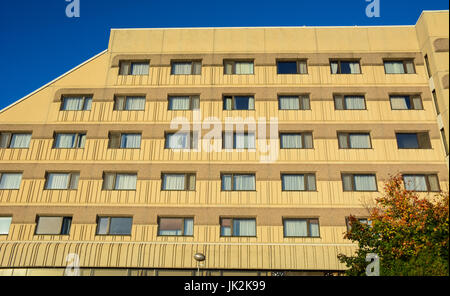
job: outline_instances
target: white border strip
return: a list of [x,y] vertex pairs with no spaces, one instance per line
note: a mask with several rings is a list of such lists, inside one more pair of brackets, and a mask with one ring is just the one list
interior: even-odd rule
[[18,100],[6,107],[1,110],[0,109],[0,114],[5,111],[12,107],[21,102],[40,91],[47,87],[58,80],[78,69],[93,60],[102,55],[108,51],[108,49],[106,49],[98,54],[70,70],[56,78],[55,79],[36,90],[29,94]]

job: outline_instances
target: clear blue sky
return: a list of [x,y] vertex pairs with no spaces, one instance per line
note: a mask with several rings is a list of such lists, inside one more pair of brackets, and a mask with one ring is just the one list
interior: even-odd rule
[[0,0],[0,54],[1,58],[0,77],[0,110],[107,48],[110,28],[119,28],[196,27],[273,26],[291,26],[404,25],[415,24],[422,10],[447,10],[450,3],[446,0],[380,0],[380,18],[367,18],[365,12],[367,2],[363,0],[297,0],[293,1],[281,0],[229,0],[225,1],[207,0],[80,0],[80,18],[67,18],[65,13],[66,7],[69,3],[64,0]]

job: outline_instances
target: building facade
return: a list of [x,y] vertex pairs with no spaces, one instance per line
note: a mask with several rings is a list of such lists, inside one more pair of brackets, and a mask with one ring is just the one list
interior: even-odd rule
[[[448,11],[423,12],[416,26],[151,29],[112,29],[108,49],[0,112],[0,275],[59,275],[78,271],[66,267],[80,266],[81,275],[191,275],[200,267],[204,275],[336,274],[346,269],[337,259],[338,253],[351,254],[357,246],[343,238],[349,214],[366,220],[367,209],[382,192],[384,181],[401,172],[408,187],[430,197],[435,191],[448,190],[448,49]],[[207,259],[199,265],[193,258],[196,253],[203,253]]]

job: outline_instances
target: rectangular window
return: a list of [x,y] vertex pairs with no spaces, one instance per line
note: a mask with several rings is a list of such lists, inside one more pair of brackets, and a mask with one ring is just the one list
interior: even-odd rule
[[361,70],[359,61],[336,60],[331,60],[330,63],[331,70],[331,74],[361,74]]
[[0,235],[8,235],[9,233],[11,223],[12,219],[12,217],[4,217],[0,216]]
[[427,71],[428,76],[430,79],[432,75],[430,66],[428,56],[426,55],[425,54],[424,58]]
[[437,98],[436,90],[433,90],[432,93],[434,103],[437,115],[441,114],[440,113],[440,110]]
[[338,136],[339,148],[342,149],[368,149],[372,148],[371,143],[370,134],[368,133],[356,133],[338,132]]
[[295,60],[291,61],[277,61],[277,74],[307,74],[307,61],[305,60]]
[[97,224],[97,228],[96,235],[131,235],[132,223],[132,217],[98,217]]
[[231,61],[225,60],[224,63],[224,74],[231,74],[246,75],[250,75],[254,74],[254,62],[252,61]]
[[83,111],[81,110],[87,111],[91,110],[92,104],[92,95],[84,96],[79,95],[81,96],[63,96],[60,110],[67,111]]
[[[372,221],[367,218],[356,218],[359,223],[364,224],[371,226],[372,225]],[[347,231],[350,231],[351,229],[351,227],[350,222],[348,217],[346,217],[345,222],[346,220]]]
[[194,218],[164,218],[160,217],[158,225],[158,236],[193,236]]
[[201,71],[202,65],[201,61],[172,61],[171,64],[171,75],[201,75]]
[[48,190],[76,190],[78,186],[79,176],[79,172],[73,172],[69,173],[47,173],[46,176],[46,180],[45,189]]
[[377,191],[376,175],[372,174],[342,174],[342,178],[343,186],[344,191]]
[[108,148],[117,149],[139,149],[141,145],[141,134],[139,133],[126,133],[114,132],[110,132],[109,135],[109,141]]
[[393,110],[423,110],[423,107],[421,97],[417,95],[418,96],[399,96],[395,95],[397,96],[390,96],[391,108]]
[[310,173],[312,174],[284,174],[281,176],[282,182],[282,191],[315,191],[316,189],[316,179],[315,174]]
[[54,143],[53,148],[65,149],[69,149],[84,148],[86,139],[86,134],[84,133],[55,133],[54,136]]
[[255,108],[254,96],[224,96],[223,103],[223,110],[254,110]]
[[256,142],[255,133],[249,132],[240,133],[232,132],[224,132],[223,134],[222,141],[223,145],[222,146],[223,149],[255,149],[256,147]]
[[428,132],[420,132],[416,133],[396,133],[396,137],[398,146],[398,149],[431,149],[431,143],[430,139],[429,134]]
[[148,75],[149,73],[149,61],[121,61],[120,64],[119,75]]
[[169,110],[196,110],[200,109],[200,100],[198,95],[192,95],[190,96],[169,96]]
[[255,176],[254,174],[222,174],[222,191],[255,191],[256,189]]
[[436,174],[404,174],[403,179],[406,190],[424,192],[436,192],[440,191],[440,187],[438,177]]
[[20,186],[22,177],[22,173],[4,173],[0,172],[0,190],[15,190],[20,189]]
[[296,219],[290,218],[288,219],[283,219],[284,229],[284,237],[320,237],[319,230],[319,220],[315,218],[310,218]]
[[221,236],[236,237],[256,237],[256,219],[252,218],[220,218],[221,232]]
[[22,149],[29,148],[29,146],[31,139],[32,134],[30,133],[19,133],[1,132],[0,135],[0,148],[15,149]]
[[165,149],[197,149],[198,145],[198,138],[197,133],[189,132],[191,133],[185,132],[179,132],[177,133],[166,133],[165,138]]
[[140,111],[145,110],[146,97],[142,96],[115,96],[114,110],[122,111],[126,110],[133,111]]
[[440,130],[440,131],[442,139],[444,145],[444,149],[447,156],[449,155],[449,148],[447,142],[444,128],[443,128],[441,129]]
[[414,74],[415,72],[414,60],[400,60],[398,61],[384,61],[385,73],[388,74]]
[[196,175],[192,173],[184,174],[178,174],[164,173],[166,174],[162,174],[162,190],[177,191],[195,191],[196,181]]
[[310,102],[309,95],[302,95],[298,96],[279,96],[279,110],[310,110]]
[[349,95],[336,95],[334,96],[335,108],[337,110],[364,110],[366,109],[365,98],[364,96],[360,96],[356,95],[353,96]]
[[280,148],[283,149],[313,149],[313,139],[312,132],[303,132],[299,133],[281,133],[280,136]]
[[104,173],[103,176],[103,190],[136,190],[137,178],[137,174],[135,173]]
[[72,222],[72,217],[49,217],[37,216],[37,223],[35,233],[37,235],[69,235],[70,229]]

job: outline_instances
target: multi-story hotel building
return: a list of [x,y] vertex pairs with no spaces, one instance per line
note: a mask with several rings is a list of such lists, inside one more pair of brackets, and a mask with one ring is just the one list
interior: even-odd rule
[[81,275],[192,275],[198,267],[193,255],[200,252],[206,256],[200,267],[203,273],[213,275],[249,274],[269,275],[280,272],[291,275],[337,273],[346,269],[337,258],[338,253],[352,254],[357,246],[344,238],[347,217],[352,214],[362,219],[367,217],[367,209],[382,192],[384,182],[391,175],[402,173],[408,188],[429,196],[440,190],[448,190],[449,18],[448,11],[423,12],[416,25],[376,27],[294,27],[155,29],[112,29],[108,49],[15,103],[0,111],[0,275],[63,275],[66,267],[79,265]]

